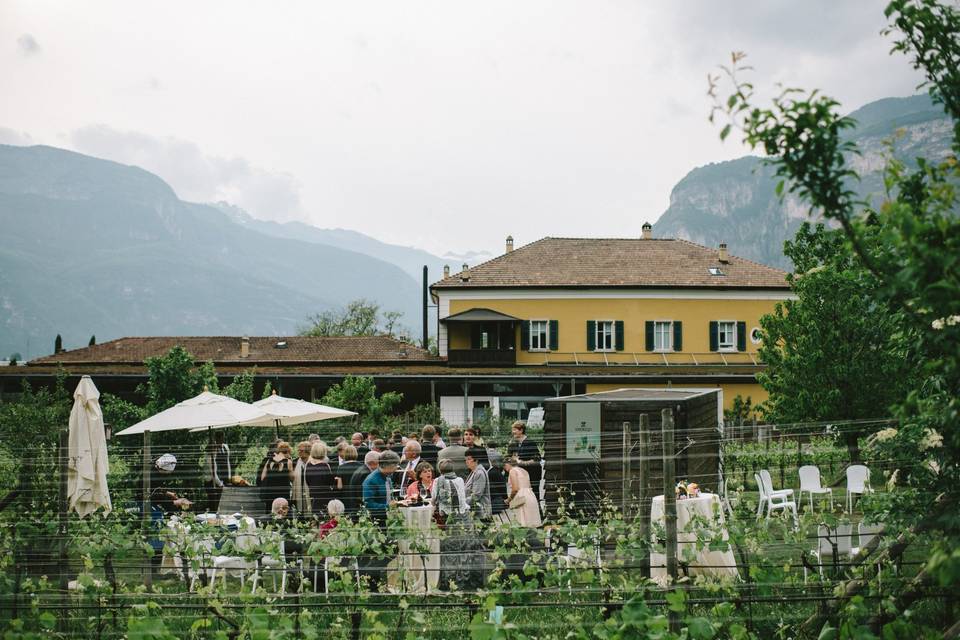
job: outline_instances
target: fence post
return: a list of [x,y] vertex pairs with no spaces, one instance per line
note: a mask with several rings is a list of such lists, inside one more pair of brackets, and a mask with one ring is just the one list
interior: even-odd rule
[[[677,520],[675,483],[675,457],[674,434],[674,421],[671,409],[663,409],[661,413],[661,423],[663,443],[662,450],[664,497],[664,510],[666,541],[666,547],[665,551],[667,572],[674,585],[678,577],[677,566]],[[679,618],[676,612],[669,611],[669,622],[671,631],[679,632]]]
[[779,445],[780,452],[778,456],[780,469],[780,483],[781,489],[785,487],[785,461],[784,438],[784,431],[780,430]]
[[[648,488],[649,474],[648,470],[647,457],[649,449],[649,416],[642,413],[639,417],[638,449],[639,471],[639,487],[637,499],[637,507],[639,511],[639,522],[640,538],[645,546],[649,542],[650,514]],[[649,552],[641,562],[641,575],[646,578],[650,577]]]
[[66,543],[67,539],[67,518],[68,498],[67,493],[68,453],[68,441],[69,435],[67,430],[61,430],[59,436],[57,459],[59,473],[58,502],[58,528],[59,564],[59,583],[61,611],[58,620],[60,633],[66,634],[68,625],[68,568]]
[[[151,475],[152,471],[151,450],[151,438],[150,431],[143,431],[142,477],[142,521],[144,534],[149,535],[152,523],[151,498]],[[153,559],[148,557],[143,580],[148,592],[152,590],[152,573]]]
[[629,421],[622,422],[623,435],[622,450],[624,453],[623,463],[622,496],[622,515],[626,521],[630,501],[631,487],[632,455],[633,443],[631,425]]

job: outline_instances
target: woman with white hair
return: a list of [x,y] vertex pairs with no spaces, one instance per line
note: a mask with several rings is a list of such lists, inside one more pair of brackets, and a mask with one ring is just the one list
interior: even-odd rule
[[305,465],[304,473],[310,496],[311,511],[319,519],[326,510],[327,503],[335,497],[338,486],[337,478],[327,458],[327,445],[321,441],[317,441],[311,447],[310,456]]
[[337,527],[339,518],[345,513],[345,506],[343,502],[337,499],[329,500],[327,507],[327,512],[329,516],[329,520],[320,525],[318,533],[318,537],[322,539]]

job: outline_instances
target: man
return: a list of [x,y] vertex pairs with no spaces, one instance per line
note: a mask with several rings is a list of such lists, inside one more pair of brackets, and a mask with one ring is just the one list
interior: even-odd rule
[[363,482],[362,489],[363,503],[373,520],[382,526],[386,523],[387,510],[396,504],[393,494],[393,488],[392,475],[398,468],[400,461],[399,457],[393,451],[387,451],[380,455],[378,468],[372,471]]
[[371,429],[367,435],[366,445],[369,450],[375,450],[374,443],[379,439],[381,439],[381,433],[376,429]]
[[350,487],[350,483],[355,472],[363,466],[357,459],[357,451],[355,447],[351,445],[345,445],[342,449],[343,462],[338,467],[335,472],[341,488],[340,495],[346,511],[350,513],[356,512],[357,504],[354,494]]
[[441,434],[440,427],[435,427],[435,436],[433,442],[439,449],[443,449],[447,446],[443,439],[442,440]]
[[351,437],[351,445],[354,446],[357,452],[357,459],[362,460],[371,449],[365,444],[365,440],[363,434],[359,432],[354,432]]
[[406,489],[409,484],[416,481],[415,469],[422,460],[422,452],[420,443],[415,440],[409,439],[403,449],[403,459],[400,471],[395,479],[395,484],[399,485],[401,497],[406,495]]
[[218,509],[225,481],[229,481],[232,475],[232,470],[229,447],[225,442],[223,431],[215,431],[213,441],[209,444],[204,461],[204,482],[206,490],[206,511],[215,513]]
[[151,478],[151,493],[150,498],[152,505],[162,509],[165,514],[170,514],[188,509],[193,503],[186,498],[179,496],[173,489],[174,483],[174,473],[177,463],[176,457],[172,454],[167,453],[160,456],[155,462]]
[[462,433],[459,428],[455,427],[449,430],[448,437],[452,442],[438,453],[438,464],[445,460],[450,460],[453,465],[453,470],[456,475],[465,480],[468,474],[465,459],[466,447],[460,444]]
[[305,472],[307,462],[310,456],[311,444],[309,441],[300,441],[297,446],[297,453],[298,457],[294,469],[294,474],[291,491],[291,498],[299,514],[306,514],[310,512],[310,503],[309,486],[307,485]]
[[486,469],[480,463],[482,458],[486,457],[486,451],[478,447],[468,449],[465,455],[465,462],[470,474],[466,480],[465,485],[466,500],[470,509],[479,519],[484,521],[490,518],[492,514],[492,506],[489,480]]
[[352,515],[358,511],[362,500],[362,487],[363,483],[372,472],[378,468],[379,463],[380,453],[375,451],[369,451],[364,458],[364,463],[355,471],[350,480],[350,487],[349,498],[352,511],[347,511]]
[[432,466],[436,467],[438,461],[437,457],[440,449],[434,442],[436,435],[436,429],[431,425],[425,425],[422,430],[421,435],[421,456],[424,461],[429,462]]
[[540,492],[540,481],[542,476],[541,459],[539,449],[536,444],[529,440],[526,436],[526,424],[521,421],[515,421],[511,428],[514,441],[514,450],[520,466],[528,472],[532,491],[536,497],[537,505],[539,510]]
[[464,430],[462,444],[468,449],[473,448],[476,444],[477,431],[473,427],[469,427]]

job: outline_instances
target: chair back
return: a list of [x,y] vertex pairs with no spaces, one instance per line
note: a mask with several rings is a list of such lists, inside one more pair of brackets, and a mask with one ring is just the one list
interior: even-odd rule
[[864,493],[869,477],[869,469],[863,465],[853,465],[848,467],[846,472],[847,480],[847,492],[860,493]]
[[767,497],[762,479],[758,474],[754,473],[755,480],[758,488],[760,499],[763,499]]
[[763,481],[765,485],[765,490],[767,495],[771,495],[774,491],[772,480],[770,473],[767,469],[760,469],[760,476]]
[[872,525],[864,524],[862,521],[858,526],[858,534],[859,540],[858,545],[861,549],[867,546],[883,529],[882,525],[876,524]]
[[814,465],[804,465],[799,468],[800,491],[816,491],[821,489],[821,475],[818,467]]
[[817,534],[818,536],[817,546],[821,564],[832,562],[833,545],[831,541],[834,537],[830,528],[824,525],[819,525]]
[[838,555],[842,558],[849,555],[853,547],[852,542],[853,526],[849,524],[842,524],[837,526],[836,531],[836,539]]
[[236,534],[235,549],[240,553],[252,551],[256,549],[260,542],[255,520],[247,515],[238,519],[238,529]]

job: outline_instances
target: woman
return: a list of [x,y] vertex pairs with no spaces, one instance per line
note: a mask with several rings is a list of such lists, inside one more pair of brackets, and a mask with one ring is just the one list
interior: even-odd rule
[[345,506],[343,502],[337,499],[329,500],[327,507],[328,518],[330,519],[320,525],[318,532],[318,538],[323,539],[338,526],[339,519],[343,514],[345,510]]
[[274,500],[281,497],[285,499],[290,495],[291,483],[293,476],[293,463],[291,459],[291,447],[286,441],[277,442],[273,455],[267,458],[260,474],[261,496],[265,506],[265,511],[271,512]]
[[434,479],[434,474],[432,465],[428,462],[421,462],[416,466],[415,471],[416,481],[411,483],[407,487],[405,497],[409,500],[414,501],[419,500],[424,501],[428,501],[433,497]]
[[512,520],[522,527],[536,528],[542,524],[538,505],[530,483],[530,478],[528,472],[520,466],[516,458],[509,458],[504,465],[504,469],[507,473],[509,485],[509,494],[506,500]]
[[465,483],[465,492],[468,505],[474,515],[482,521],[486,521],[492,516],[491,503],[491,495],[489,481],[486,468],[479,462],[486,457],[485,449],[477,447],[466,450],[465,460],[469,475]]
[[336,492],[340,486],[336,475],[327,459],[327,446],[321,441],[317,441],[312,445],[310,455],[305,466],[304,473],[310,496],[311,510],[319,519],[327,510],[328,502],[336,497]]
[[438,516],[438,523],[446,524],[459,517],[465,516],[468,512],[468,508],[463,479],[457,476],[454,470],[453,460],[445,459],[440,461],[439,468],[441,475],[434,483],[434,502]]
[[503,522],[509,519],[508,514],[504,513],[508,510],[507,501],[507,476],[503,468],[503,459],[499,452],[495,450],[491,452],[488,448],[488,456],[490,464],[487,470],[491,501],[491,509],[493,517],[496,521]]

